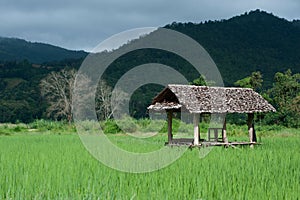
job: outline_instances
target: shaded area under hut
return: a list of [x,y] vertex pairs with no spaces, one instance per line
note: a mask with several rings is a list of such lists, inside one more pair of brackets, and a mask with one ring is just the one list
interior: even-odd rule
[[[165,110],[167,113],[168,129],[168,145],[177,145],[184,144],[196,146],[207,145],[241,145],[245,144],[251,146],[257,143],[253,120],[254,118],[254,113],[263,112],[276,112],[275,108],[270,104],[260,95],[251,89],[247,88],[219,87],[185,85],[169,84],[166,88],[159,93],[153,100],[148,109],[160,112]],[[228,142],[226,131],[226,119],[224,115],[228,113],[247,113],[248,117],[247,121],[249,137],[249,141],[245,142]],[[184,138],[178,139],[173,139],[172,128],[172,120],[173,112],[186,112],[193,115],[194,135],[193,139]],[[208,130],[208,136],[207,140],[200,138],[199,121],[201,114],[209,114],[223,116],[222,127],[210,127]],[[221,137],[219,137],[219,131],[221,131]]]

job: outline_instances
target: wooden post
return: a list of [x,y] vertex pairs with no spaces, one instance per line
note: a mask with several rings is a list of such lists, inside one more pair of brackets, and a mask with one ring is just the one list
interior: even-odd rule
[[254,123],[252,124],[253,132],[253,142],[257,142],[256,132],[254,127]]
[[200,136],[201,138],[200,132],[200,128],[199,123],[201,123],[201,114],[198,114],[199,119],[198,120],[198,135],[199,141],[198,139],[199,143],[201,141],[200,138],[201,140]]
[[195,113],[194,114],[193,118],[194,130],[194,145],[199,145],[199,114]]
[[218,142],[218,128],[214,128],[214,141],[217,142]]
[[226,119],[225,117],[224,121],[222,133],[222,138],[223,142],[228,143],[227,135],[226,130]]
[[173,114],[172,110],[168,110],[167,112],[167,116],[168,120],[167,118],[168,124],[168,144],[169,144],[171,143],[173,138],[172,131],[172,114]]
[[[249,138],[250,142],[251,142],[255,141],[253,140],[254,136],[254,127],[253,125],[254,113],[248,113],[248,118],[247,122],[248,128]],[[250,146],[251,147],[253,147],[252,143]]]

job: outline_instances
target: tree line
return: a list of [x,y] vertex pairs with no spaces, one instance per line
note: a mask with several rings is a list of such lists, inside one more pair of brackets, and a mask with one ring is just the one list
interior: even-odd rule
[[[274,86],[267,90],[262,89],[263,78],[262,74],[258,71],[252,73],[248,76],[235,82],[234,84],[239,87],[251,88],[262,95],[266,99],[276,108],[277,112],[275,113],[266,113],[258,114],[256,120],[260,120],[264,124],[272,125],[274,124],[297,128],[300,127],[300,73],[293,74],[291,70],[287,70],[286,72],[276,72],[273,85]],[[53,119],[59,120],[64,119],[70,122],[72,121],[72,99],[75,98],[72,93],[76,74],[76,69],[67,70],[63,70],[58,72],[53,72],[43,79],[40,84],[42,96],[48,101],[47,116]],[[116,93],[112,93],[112,88],[102,79],[97,86],[95,97],[96,104],[95,109],[99,120],[105,120],[113,118],[114,114],[129,97],[127,94],[122,91],[117,91]],[[196,85],[213,85],[213,83],[206,81],[205,77],[201,76],[190,83]],[[87,76],[86,78],[81,78],[82,84],[90,85],[90,81]],[[83,96],[90,99],[91,95],[89,92]],[[81,106],[84,108],[86,101],[83,100]]]
[[273,113],[261,114],[258,115],[263,122],[264,123],[270,125],[274,124],[297,128],[300,127],[300,73],[293,74],[290,69],[284,72],[277,72],[274,77],[273,86],[267,90],[263,90],[262,87],[263,77],[259,71],[254,72],[249,76],[235,82],[236,86],[251,88],[259,93],[274,106],[277,112]]

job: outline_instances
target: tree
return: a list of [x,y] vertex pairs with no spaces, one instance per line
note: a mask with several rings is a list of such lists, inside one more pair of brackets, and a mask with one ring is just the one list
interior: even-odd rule
[[206,77],[203,75],[202,74],[199,78],[195,79],[190,83],[191,85],[202,86],[211,86],[215,85],[215,82],[213,81],[208,81]]
[[199,78],[195,79],[190,83],[191,85],[202,86],[206,86],[207,85],[204,77],[201,75]]
[[292,74],[291,70],[288,70],[284,73],[278,72],[275,74],[273,87],[267,92],[272,100],[272,104],[276,107],[277,111],[276,115],[267,117],[271,123],[275,123],[284,125],[290,127],[294,127],[298,128],[300,125],[300,95],[300,73]]
[[[91,103],[90,98],[95,97],[95,108],[99,119],[104,120],[112,118],[114,114],[126,100],[128,95],[124,92],[120,90],[116,90],[113,94],[111,87],[107,85],[104,80],[99,81],[96,92],[95,96],[93,96],[94,88],[91,83],[91,81],[86,75],[82,74],[78,74],[75,69],[67,70],[64,69],[58,72],[54,72],[50,73],[47,77],[42,80],[40,84],[42,96],[46,99],[49,105],[47,109],[47,116],[58,120],[65,119],[69,122],[71,122],[73,118],[73,114],[72,111],[74,106],[76,106],[76,114],[87,116],[93,116],[89,113],[93,112]],[[76,83],[76,89],[74,86],[76,76],[77,76]],[[75,99],[76,97],[76,101],[72,101]],[[76,104],[72,103],[75,102]]]
[[[104,80],[100,80],[98,84],[97,90],[96,93],[96,109],[97,115],[100,120],[106,120],[111,118],[117,113],[115,112],[120,110],[121,106],[128,100],[128,94],[123,91],[119,89],[115,89],[114,92],[113,92],[111,87]],[[121,117],[123,116],[118,116]]]
[[262,86],[263,79],[262,78],[262,74],[258,71],[254,72],[251,72],[253,73],[249,76],[235,82],[234,84],[235,86],[239,86],[245,88],[251,88],[256,91],[260,90]]
[[257,72],[252,72],[250,79],[250,84],[253,90],[254,89],[256,91],[260,90],[262,86],[263,81],[261,72],[259,71],[255,71]]
[[72,108],[73,88],[76,75],[77,71],[74,69],[68,70],[64,69],[58,72],[53,72],[49,74],[46,78],[42,79],[40,84],[42,96],[46,99],[49,105],[47,109],[47,116],[58,120],[65,119],[69,122],[73,121],[72,120]]

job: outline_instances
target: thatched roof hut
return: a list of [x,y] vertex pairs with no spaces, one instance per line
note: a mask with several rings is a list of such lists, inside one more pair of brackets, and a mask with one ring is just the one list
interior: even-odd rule
[[[276,112],[275,108],[270,104],[260,95],[251,89],[249,88],[221,87],[195,86],[191,85],[184,85],[170,84],[153,99],[152,104],[147,108],[156,111],[161,111],[165,110],[168,112],[169,136],[169,143],[172,139],[172,112],[187,111],[190,113],[194,114],[194,133],[195,135],[193,143],[197,145],[199,141],[198,137],[199,133],[198,125],[199,119],[199,114],[204,113],[248,113],[248,122],[250,142],[257,142],[252,139],[257,137],[253,135],[254,131],[253,123],[254,113],[261,112]],[[222,134],[223,142],[227,141],[226,134],[226,122],[225,120]]]
[[201,86],[185,85],[178,85],[170,84],[161,92],[154,98],[152,104],[147,108],[158,111],[163,110],[183,108],[191,113],[250,113],[276,111],[274,107],[267,102],[263,97],[251,89],[249,88],[214,87]]

